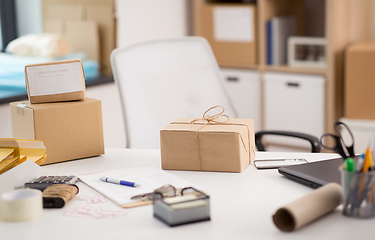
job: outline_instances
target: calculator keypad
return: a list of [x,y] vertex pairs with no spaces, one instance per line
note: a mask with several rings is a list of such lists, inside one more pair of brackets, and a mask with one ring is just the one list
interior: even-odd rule
[[53,184],[74,184],[78,181],[78,177],[76,176],[71,176],[73,175],[69,176],[42,176],[35,179],[29,182],[24,185],[27,188],[31,188],[38,189],[43,191],[45,189],[49,186]]

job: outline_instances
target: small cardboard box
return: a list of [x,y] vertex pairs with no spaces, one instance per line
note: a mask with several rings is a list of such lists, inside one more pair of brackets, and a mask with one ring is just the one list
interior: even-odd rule
[[360,42],[349,45],[346,50],[345,65],[345,76],[344,97],[345,117],[352,119],[360,119],[375,120],[375,109],[371,106],[375,106],[375,96],[374,92],[375,88],[375,70],[374,66],[375,58],[375,41],[363,41],[365,42]]
[[257,51],[256,16],[256,6],[253,4],[248,4],[238,3],[228,4],[204,2],[196,13],[196,20],[194,24],[194,35],[202,36],[207,39],[211,46],[218,63],[222,67],[250,67],[257,64]]
[[251,119],[229,119],[228,122],[219,124],[211,123],[208,124],[205,120],[201,120],[191,123],[195,119],[189,118],[182,118],[172,123],[161,131],[160,134],[162,169],[175,170],[211,171],[232,172],[241,172],[248,166],[255,156],[254,121]]
[[67,102],[36,104],[31,104],[28,102],[14,102],[10,104],[13,137],[20,139],[39,140],[43,141],[47,151],[47,156],[44,164],[59,162],[87,157],[99,155],[104,153],[104,146],[102,116],[101,101],[96,99],[86,98],[84,100]]
[[54,102],[78,100],[84,99],[85,95],[85,78],[82,63],[80,59],[76,59],[72,60],[65,60],[39,64],[27,65],[25,67],[25,80],[29,99],[31,103],[39,103]]

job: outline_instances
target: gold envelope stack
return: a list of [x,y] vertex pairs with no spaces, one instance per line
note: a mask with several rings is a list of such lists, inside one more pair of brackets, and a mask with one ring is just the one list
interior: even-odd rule
[[226,172],[242,172],[250,163],[255,157],[254,121],[251,119],[229,119],[225,122],[205,120],[198,120],[191,118],[181,118],[169,125],[160,132],[162,169],[171,170],[217,171]]
[[30,160],[34,162],[39,165],[43,163],[46,157],[46,149],[42,141],[26,140],[22,140],[11,138],[0,138],[0,174],[6,171],[27,160]]

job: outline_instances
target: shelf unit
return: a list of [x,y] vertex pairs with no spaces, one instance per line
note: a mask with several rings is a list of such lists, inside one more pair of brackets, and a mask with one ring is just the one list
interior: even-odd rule
[[[343,107],[344,59],[344,51],[346,46],[354,41],[375,38],[375,33],[373,25],[374,20],[372,12],[375,7],[375,0],[366,0],[362,1],[354,0],[256,0],[256,27],[257,55],[257,64],[248,66],[238,65],[220,65],[220,67],[225,67],[257,70],[262,78],[265,72],[274,72],[323,75],[326,79],[325,84],[325,128],[326,132],[332,132],[334,122],[344,116]],[[325,52],[327,67],[324,69],[295,68],[287,66],[268,66],[266,63],[266,23],[272,16],[288,15],[294,14],[297,19],[297,33],[301,36],[311,36],[324,37],[328,40]],[[201,35],[201,31],[200,24],[202,20],[202,14],[201,9],[206,4],[216,3],[225,4],[225,2],[232,4],[237,1],[193,0],[192,5],[192,17],[193,35]],[[261,94],[263,94],[263,85],[261,85]],[[238,5],[245,4],[238,1]]]

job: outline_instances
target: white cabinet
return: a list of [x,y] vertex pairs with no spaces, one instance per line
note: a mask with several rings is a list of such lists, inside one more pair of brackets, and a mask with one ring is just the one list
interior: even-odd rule
[[221,71],[224,78],[224,82],[228,92],[236,109],[238,113],[238,118],[245,118],[254,119],[255,131],[259,131],[261,126],[260,109],[261,105],[260,92],[260,80],[258,71],[235,69],[221,68]]
[[313,135],[320,139],[325,130],[325,112],[324,108],[325,98],[325,80],[323,76],[319,75],[295,74],[291,74],[272,72],[267,72],[264,75],[264,126],[265,130],[274,130],[295,131]]

